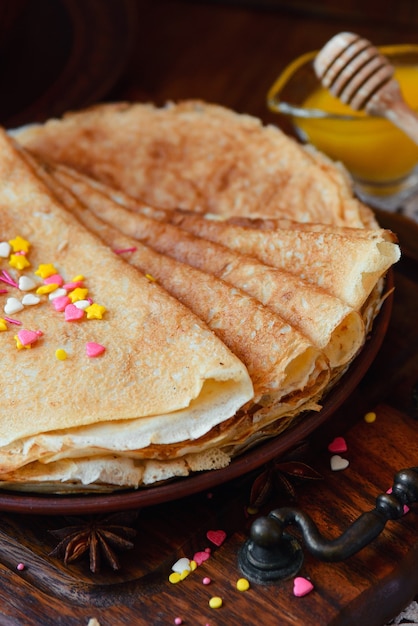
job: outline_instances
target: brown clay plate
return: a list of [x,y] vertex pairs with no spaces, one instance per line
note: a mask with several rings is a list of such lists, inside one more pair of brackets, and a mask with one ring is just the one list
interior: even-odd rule
[[392,290],[393,284],[393,271],[389,270],[386,282],[386,288],[390,294],[386,299],[376,319],[371,333],[363,349],[346,373],[325,399],[321,411],[309,413],[301,420],[276,437],[261,444],[233,460],[227,468],[195,474],[189,477],[178,479],[149,488],[98,495],[36,495],[7,492],[0,493],[0,510],[12,512],[36,514],[82,514],[103,513],[142,508],[178,499],[209,489],[253,471],[267,462],[282,455],[291,448],[314,432],[317,428],[333,416],[338,409],[356,388],[377,355],[387,331],[391,313],[393,300]]

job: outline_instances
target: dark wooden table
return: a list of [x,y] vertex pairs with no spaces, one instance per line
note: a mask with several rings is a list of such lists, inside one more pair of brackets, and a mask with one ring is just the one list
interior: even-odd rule
[[[400,521],[390,522],[377,540],[345,562],[323,563],[306,553],[301,575],[311,579],[315,591],[302,598],[294,597],[292,579],[267,586],[252,584],[247,592],[236,591],[236,582],[241,576],[236,557],[256,516],[247,512],[253,486],[263,467],[209,490],[142,508],[132,525],[137,532],[132,550],[119,554],[120,571],[113,571],[106,563],[93,575],[86,559],[65,565],[51,553],[58,541],[49,531],[69,524],[64,515],[48,515],[4,510],[0,515],[0,625],[85,625],[94,617],[103,626],[123,624],[169,625],[181,618],[184,624],[220,626],[249,624],[382,626],[412,600],[418,591],[418,536],[416,504]],[[85,0],[81,3],[61,0],[52,16],[47,3],[31,3],[31,16],[22,1],[23,21],[16,17],[0,49],[4,86],[18,80],[2,91],[1,123],[8,126],[45,118],[98,100],[127,99],[162,103],[171,99],[200,98],[250,113],[290,131],[286,121],[266,111],[265,94],[280,70],[298,54],[317,48],[338,31],[353,30],[377,43],[418,42],[418,7],[413,0],[393,3],[347,1],[338,9],[333,1],[198,2]],[[300,481],[295,485],[297,505],[315,520],[324,536],[337,537],[363,512],[373,509],[376,497],[390,487],[396,470],[418,465],[418,324],[418,227],[399,216],[379,213],[380,222],[398,232],[404,256],[393,272],[396,286],[391,320],[380,352],[364,379],[331,419],[308,438],[302,457],[323,479]],[[190,558],[211,546],[210,558],[177,585],[168,581],[172,566],[181,557]],[[336,436],[346,437],[350,466],[341,472],[331,472],[327,444]],[[290,503],[285,491],[276,490],[259,508],[258,515]],[[226,540],[218,548],[205,537],[209,530],[225,530]],[[212,596],[222,597],[223,607],[213,610],[208,603]],[[367,411],[376,411],[377,420],[370,425],[362,418]],[[38,30],[28,27],[35,21],[33,4],[39,7]],[[38,32],[39,50],[25,34]],[[203,577],[211,578],[211,585],[203,585]],[[80,509],[83,524],[90,520]],[[30,54],[43,57],[30,61]]]

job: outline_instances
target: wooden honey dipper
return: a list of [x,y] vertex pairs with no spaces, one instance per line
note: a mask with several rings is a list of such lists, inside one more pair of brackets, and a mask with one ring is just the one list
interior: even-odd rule
[[418,117],[403,99],[398,81],[394,77],[394,68],[386,57],[381,54],[369,41],[355,34],[347,32],[342,32],[333,37],[320,51],[314,60],[314,70],[323,87],[327,88],[335,96],[355,110],[364,110],[371,115],[383,116],[399,128],[418,145]]

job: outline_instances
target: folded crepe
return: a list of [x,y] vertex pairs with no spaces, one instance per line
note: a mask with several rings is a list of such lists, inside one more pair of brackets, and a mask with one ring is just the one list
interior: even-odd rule
[[348,177],[344,171],[318,152],[305,148],[273,126],[263,126],[257,118],[236,113],[223,107],[198,101],[188,101],[159,108],[144,104],[120,103],[99,105],[52,120],[44,124],[25,127],[16,134],[19,142],[39,156],[71,166],[154,206],[165,208],[180,208],[202,213],[214,213],[229,217],[236,215],[251,217],[289,217],[302,222],[308,221],[356,227],[376,224],[372,212],[354,197]]
[[[0,476],[3,486],[26,484],[27,472],[35,474],[55,457],[64,459],[68,470],[62,475],[68,486],[90,482],[95,458],[112,457],[114,470],[106,472],[105,485],[136,486],[143,483],[148,460],[157,460],[161,468],[147,473],[150,482],[175,474],[181,452],[171,454],[171,446],[188,452],[193,466],[202,469],[223,466],[229,459],[216,449],[211,453],[211,433],[243,413],[252,405],[253,387],[246,367],[201,320],[159,286],[116,255],[63,208],[20,155],[4,132],[0,131],[0,183],[1,277],[8,293],[1,292],[3,315],[0,332],[2,393],[0,412]],[[63,312],[50,298],[55,294],[63,298],[67,308]],[[79,457],[74,472],[68,471],[71,456]],[[191,470],[184,454],[181,460],[183,474]],[[100,483],[103,472],[98,470],[96,480]],[[59,489],[56,478],[52,488]]]
[[[298,276],[267,265],[256,259],[194,235],[176,226],[159,222],[147,215],[153,208],[129,202],[130,198],[124,195],[124,202],[136,210],[136,214],[121,206],[122,194],[98,184],[94,181],[67,168],[46,165],[56,180],[72,192],[80,201],[100,218],[127,235],[139,240],[160,253],[220,278],[255,298],[303,334],[327,356],[331,368],[341,367],[351,361],[363,344],[365,337],[364,324],[360,314],[324,290],[303,280]],[[168,221],[171,212],[156,210],[152,213]],[[119,204],[112,199],[118,195]]]

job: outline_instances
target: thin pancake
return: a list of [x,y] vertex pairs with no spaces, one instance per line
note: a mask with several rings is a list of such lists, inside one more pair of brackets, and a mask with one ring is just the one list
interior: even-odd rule
[[[21,461],[36,451],[36,446],[25,450],[24,441],[30,437],[60,431],[69,434],[78,428],[90,428],[98,424],[136,421],[138,446],[149,446],[157,436],[160,445],[196,439],[231,417],[253,397],[252,385],[245,366],[200,320],[165,291],[115,255],[72,216],[63,209],[21,157],[5,134],[0,131],[0,229],[6,241],[21,237],[31,244],[27,257],[31,265],[20,272],[9,268],[4,258],[1,265],[11,274],[22,274],[43,284],[34,273],[37,266],[53,264],[66,282],[83,274],[93,303],[107,307],[102,320],[97,318],[68,321],[52,305],[45,294],[38,303],[13,314],[26,330],[41,331],[31,349],[18,349],[13,337],[20,327],[9,322],[9,330],[1,333],[3,400],[0,410],[1,472],[16,467],[16,458],[5,449],[21,441]],[[87,358],[85,350],[86,342],[105,346],[105,352],[99,358]],[[64,349],[69,357],[64,361],[56,361],[56,349]],[[12,293],[21,299],[24,294],[13,288]],[[10,294],[2,294],[3,305]],[[146,425],[141,436],[141,424]]]
[[[332,367],[339,367],[349,362],[362,346],[364,339],[364,325],[359,313],[355,311],[327,292],[287,272],[268,266],[253,258],[196,236],[170,224],[161,224],[141,213],[136,215],[115,203],[111,196],[118,194],[108,189],[106,195],[91,181],[79,177],[67,169],[52,167],[55,178],[72,191],[81,202],[92,210],[100,217],[127,234],[131,235],[160,252],[220,278],[249,294],[276,313],[305,335],[326,354]],[[148,212],[149,207],[144,207],[144,212]]]
[[299,221],[309,221],[359,227],[374,221],[371,211],[354,198],[348,179],[343,171],[319,154],[307,150],[273,126],[263,127],[258,119],[245,115],[240,115],[223,107],[196,101],[190,101],[159,108],[150,105],[122,103],[99,105],[80,112],[67,114],[61,119],[21,129],[16,136],[22,144],[43,158],[67,164],[155,206],[186,209],[206,213],[216,213],[227,217],[238,215],[254,217],[277,216],[290,217]]

